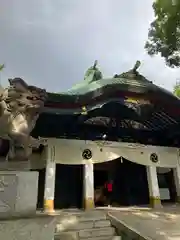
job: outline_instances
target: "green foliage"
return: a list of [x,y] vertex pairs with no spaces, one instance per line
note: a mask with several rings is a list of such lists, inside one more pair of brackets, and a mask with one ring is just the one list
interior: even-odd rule
[[171,67],[179,67],[180,65],[180,0],[156,0],[153,4],[153,8],[155,16],[155,20],[152,22],[150,27],[148,36],[148,40],[145,45],[145,49],[147,50],[148,54],[152,56],[157,54],[160,53],[160,54],[165,60],[167,65]]
[[174,87],[173,91],[174,95],[180,98],[180,84],[178,81]]

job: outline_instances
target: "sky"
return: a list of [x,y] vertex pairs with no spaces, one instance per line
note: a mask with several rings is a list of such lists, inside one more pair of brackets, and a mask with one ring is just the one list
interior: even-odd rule
[[152,7],[152,0],[49,0],[0,0],[0,63],[5,63],[5,68],[1,73],[1,83],[4,86],[8,84],[8,78],[17,77],[21,77],[30,84],[32,84],[42,87],[51,92],[59,92],[68,90],[75,84],[82,81],[86,70],[92,65],[96,58],[104,77],[109,77],[128,70],[135,64],[136,60],[143,62],[139,71],[156,84],[161,86],[171,91],[180,74],[180,69],[172,69],[166,66],[163,59],[158,56],[153,58],[148,56],[144,49],[144,45],[147,38],[149,25],[154,17]]

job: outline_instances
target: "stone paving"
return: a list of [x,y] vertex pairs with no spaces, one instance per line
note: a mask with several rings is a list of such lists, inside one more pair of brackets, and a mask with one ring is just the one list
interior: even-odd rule
[[[53,216],[55,216],[56,227],[55,230],[55,236],[54,240],[89,240],[115,240],[117,236],[116,237],[116,233],[115,228],[112,227],[110,221],[107,217],[107,212],[105,211],[96,210],[96,209],[88,211],[84,211],[77,209],[67,209],[65,210],[58,210],[53,213]],[[119,237],[118,240],[120,239]]]
[[165,239],[172,240],[180,240],[180,205],[167,205],[162,208],[158,209],[144,208],[133,207],[125,208],[106,208],[106,211],[108,211],[110,216],[117,219],[119,221],[120,221],[127,226],[128,225],[131,229],[135,231],[146,239],[156,239],[161,240]]
[[[158,209],[154,209],[147,207],[100,207],[96,209],[108,212],[109,216],[116,218],[116,220],[127,226],[132,230],[142,237],[142,239],[165,240],[180,240],[180,205],[166,205],[163,207]],[[84,210],[74,209],[59,210],[52,214],[56,216],[57,222],[65,216],[63,215],[68,213],[71,216],[81,214]],[[140,237],[136,239],[141,239]],[[98,210],[97,213],[98,215]]]

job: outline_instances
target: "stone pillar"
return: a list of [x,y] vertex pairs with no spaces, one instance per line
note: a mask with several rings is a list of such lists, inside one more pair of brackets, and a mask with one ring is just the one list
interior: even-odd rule
[[174,181],[176,188],[176,190],[177,202],[180,203],[180,167],[179,163],[176,167],[176,168],[173,169]]
[[46,166],[45,181],[44,198],[44,211],[49,213],[54,212],[54,204],[55,186],[55,178],[56,170],[55,153],[55,147],[53,146],[47,146],[46,149]]
[[157,174],[157,170],[156,166],[147,166],[147,175],[149,191],[149,195],[150,203],[151,207],[161,207],[160,191],[159,188]]
[[88,163],[84,165],[84,196],[84,207],[86,210],[93,209],[94,207],[94,168],[93,163],[89,162]]

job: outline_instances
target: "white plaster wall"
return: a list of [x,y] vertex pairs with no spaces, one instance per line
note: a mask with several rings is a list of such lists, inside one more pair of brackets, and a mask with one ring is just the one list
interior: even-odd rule
[[[159,167],[163,167],[172,168],[177,166],[179,155],[179,150],[176,148],[155,146],[138,144],[130,143],[118,142],[96,141],[73,140],[61,139],[56,139],[50,138],[52,139],[48,139],[48,146],[55,146],[55,159],[56,163],[69,164],[84,164],[88,161],[83,159],[82,154],[83,150],[87,148],[91,150],[93,155],[91,161],[94,163],[109,161],[116,159],[122,156],[123,157],[131,161],[139,164],[146,165],[150,166],[155,165]],[[159,161],[157,163],[153,163],[150,159],[150,155],[155,152],[158,156]]]

